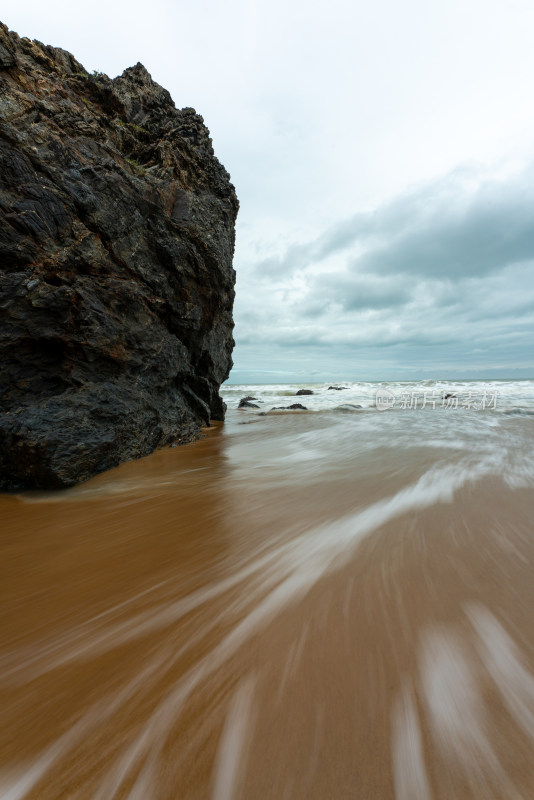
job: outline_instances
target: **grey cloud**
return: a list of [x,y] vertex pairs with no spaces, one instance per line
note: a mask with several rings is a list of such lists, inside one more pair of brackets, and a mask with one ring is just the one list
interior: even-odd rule
[[299,312],[306,316],[317,316],[325,311],[327,306],[333,304],[343,311],[359,311],[369,309],[377,310],[396,307],[406,304],[412,298],[412,291],[404,276],[388,276],[384,278],[366,275],[353,275],[347,273],[328,275],[318,275],[312,277],[307,300],[299,306]]
[[359,363],[363,352],[372,375],[372,353],[381,365],[426,364],[425,368],[442,370],[464,363],[522,367],[531,360],[531,343],[534,338],[534,192],[533,168],[506,180],[486,179],[471,168],[456,171],[442,180],[415,189],[372,213],[359,214],[330,228],[310,242],[288,247],[281,258],[272,260],[273,271],[269,272],[269,261],[262,262],[265,280],[258,282],[258,273],[251,270],[240,302],[249,310],[254,306],[256,314],[239,316],[235,335],[242,346],[251,349],[259,344],[285,352],[288,359],[310,359],[326,373],[328,358],[336,354],[349,365],[352,352]]
[[443,201],[444,196],[451,194],[450,185],[459,176],[456,171],[440,182],[439,189],[434,185],[424,186],[402,196],[372,212],[358,213],[347,219],[333,225],[313,240],[306,243],[290,245],[284,253],[261,260],[256,266],[257,272],[268,278],[280,276],[288,276],[296,271],[320,262],[337,253],[345,251],[356,244],[365,245],[390,239],[410,229],[424,218],[435,205],[437,196]]
[[[291,245],[283,255],[261,260],[255,270],[266,279],[288,276],[356,246],[365,251],[356,257],[347,255],[351,268],[363,273],[404,273],[458,276],[489,272],[515,262],[534,257],[534,167],[530,165],[523,173],[506,182],[496,179],[486,179],[473,168],[457,169],[438,181],[419,187],[370,213],[358,214],[333,226],[308,243]],[[478,189],[473,192],[471,183],[479,183]]]
[[400,237],[355,259],[352,266],[359,271],[378,273],[389,272],[425,275],[441,275],[459,277],[466,275],[479,275],[503,268],[508,265],[534,257],[534,235],[533,196],[521,196],[522,192],[515,195],[498,198],[479,197],[461,216],[453,210],[448,214],[415,231],[411,231]]
[[261,260],[255,267],[256,272],[266,278],[288,276],[299,270],[320,262],[331,255],[344,250],[351,246],[357,241],[366,241],[373,236],[376,228],[376,222],[375,215],[363,213],[354,216],[331,227],[315,240],[307,243],[290,245],[282,255],[274,256]]

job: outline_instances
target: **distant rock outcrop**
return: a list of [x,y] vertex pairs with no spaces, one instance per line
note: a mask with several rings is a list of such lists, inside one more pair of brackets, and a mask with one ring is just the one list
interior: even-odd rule
[[309,410],[305,406],[299,403],[294,403],[296,404],[291,404],[290,406],[284,407],[272,407],[271,409],[272,411],[283,410]]
[[251,401],[252,400],[257,399],[255,398],[244,398],[239,401],[238,409],[247,408],[259,408],[259,406]]
[[0,489],[68,487],[128,459],[140,457],[167,443],[191,441],[211,419],[223,419],[225,407],[218,393],[231,368],[234,287],[233,250],[238,201],[227,172],[214,156],[211,139],[201,117],[192,108],[176,109],[169,93],[154,81],[140,63],[113,80],[102,74],[89,75],[68,52],[20,37],[0,24]]

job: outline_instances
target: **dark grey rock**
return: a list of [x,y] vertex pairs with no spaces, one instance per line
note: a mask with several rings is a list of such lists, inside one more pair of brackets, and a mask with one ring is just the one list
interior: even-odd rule
[[211,140],[202,118],[192,108],[176,109],[168,92],[153,81],[140,63],[113,80],[102,74],[90,76],[73,56],[63,50],[22,39],[0,24],[0,409],[0,489],[68,487],[129,459],[140,457],[166,444],[192,441],[211,420],[224,418],[225,407],[218,390],[232,368],[234,276],[232,263],[238,202],[228,174],[214,155]]
[[301,389],[296,392],[296,396],[312,395],[315,393],[311,390],[305,389]]
[[239,402],[238,409],[245,408],[259,408],[259,406],[251,402],[245,398]]

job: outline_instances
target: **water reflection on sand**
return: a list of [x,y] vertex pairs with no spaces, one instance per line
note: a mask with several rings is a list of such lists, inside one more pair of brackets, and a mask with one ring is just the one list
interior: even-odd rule
[[534,642],[531,610],[534,597],[532,516],[534,475],[531,421],[483,416],[424,422],[414,416],[367,414],[364,421],[322,414],[257,418],[234,412],[196,445],[162,451],[62,494],[1,497],[2,633],[0,644],[0,797],[11,800],[61,798],[215,798],[374,798],[402,800],[466,798],[534,798]]

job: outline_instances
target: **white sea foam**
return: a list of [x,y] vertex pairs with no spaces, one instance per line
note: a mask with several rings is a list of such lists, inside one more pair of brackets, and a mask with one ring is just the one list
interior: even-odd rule
[[[236,408],[241,398],[247,396],[254,396],[262,405],[262,410],[266,410],[271,405],[281,405],[280,400],[284,400],[284,405],[291,404],[285,402],[288,398],[295,397],[294,402],[300,402],[311,410],[331,410],[342,404],[359,404],[366,408],[375,408],[375,399],[377,390],[386,390],[394,395],[397,400],[396,406],[400,407],[402,396],[416,394],[420,396],[419,407],[422,403],[423,395],[440,398],[447,394],[457,395],[460,399],[467,396],[482,398],[485,393],[487,400],[496,394],[496,408],[503,411],[510,408],[534,410],[534,380],[510,381],[437,381],[429,380],[416,382],[342,382],[334,385],[344,386],[342,392],[329,389],[330,383],[306,384],[285,384],[223,385],[221,392],[230,409]],[[314,395],[296,396],[298,389],[310,389]],[[426,411],[431,411],[431,406],[427,405]],[[438,401],[437,411],[440,405]]]
[[424,759],[421,729],[412,690],[409,685],[405,683],[394,706],[392,728],[392,752],[395,794],[396,800],[431,800],[431,793]]
[[490,611],[479,604],[472,604],[467,607],[467,614],[478,636],[477,644],[482,661],[498,687],[508,711],[534,745],[534,676],[530,671],[516,643]]
[[252,722],[252,708],[254,688],[254,678],[249,676],[240,683],[230,703],[218,750],[214,768],[214,783],[212,795],[212,800],[232,800],[237,796],[240,779],[244,771],[246,764],[247,743],[250,743],[250,730]]

